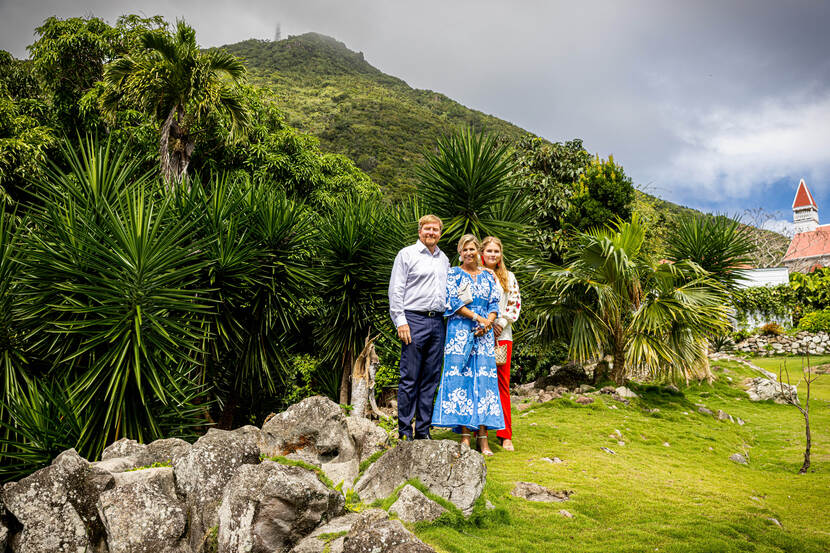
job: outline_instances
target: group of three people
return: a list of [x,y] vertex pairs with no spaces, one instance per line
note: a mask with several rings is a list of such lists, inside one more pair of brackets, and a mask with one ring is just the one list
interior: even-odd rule
[[[447,257],[437,246],[444,226],[438,216],[426,215],[419,220],[418,242],[399,251],[395,260],[389,286],[390,313],[402,345],[398,394],[398,432],[401,439],[429,439],[430,426],[448,427],[461,434],[461,442],[470,445],[471,431],[477,434],[477,444],[484,455],[492,455],[488,442],[487,430],[495,429],[504,449],[513,451],[509,392],[512,349],[512,324],[518,319],[521,303],[516,277],[506,269],[501,241],[495,237],[487,237],[481,242],[471,234],[462,236],[458,244],[460,266],[451,268]],[[497,349],[500,358],[497,366]]]

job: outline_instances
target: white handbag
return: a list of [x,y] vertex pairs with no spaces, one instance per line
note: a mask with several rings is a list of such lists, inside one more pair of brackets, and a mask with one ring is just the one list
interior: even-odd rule
[[508,349],[506,344],[502,345],[495,345],[495,361],[496,365],[504,365],[507,361],[507,357]]

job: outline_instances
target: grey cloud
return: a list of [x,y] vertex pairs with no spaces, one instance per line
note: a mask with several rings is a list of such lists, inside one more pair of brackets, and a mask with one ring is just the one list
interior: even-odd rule
[[67,16],[93,13],[110,21],[125,12],[159,13],[170,20],[183,16],[196,28],[200,44],[213,46],[251,38],[271,38],[279,20],[284,35],[313,31],[328,34],[363,52],[370,63],[416,87],[437,90],[469,106],[500,117],[552,140],[582,137],[588,148],[605,156],[612,154],[637,181],[671,200],[695,204],[703,189],[711,196],[722,193],[721,205],[734,205],[737,201],[762,203],[765,186],[779,178],[811,175],[811,188],[830,188],[830,150],[814,147],[816,141],[827,143],[821,124],[830,113],[830,32],[830,3],[804,0],[785,2],[770,0],[667,2],[662,0],[561,2],[544,0],[422,0],[418,2],[383,0],[269,0],[226,2],[186,0],[182,2],[113,2],[90,0],[26,2],[16,0],[0,2],[0,47],[22,56],[35,26],[51,13]]

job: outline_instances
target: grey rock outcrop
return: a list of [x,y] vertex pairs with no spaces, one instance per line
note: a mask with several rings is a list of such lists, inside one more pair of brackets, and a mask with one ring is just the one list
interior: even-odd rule
[[357,457],[355,445],[348,428],[346,420],[339,405],[324,397],[314,396],[303,400],[271,418],[263,425],[261,439],[259,444],[260,450],[266,457],[283,456],[304,461],[319,467],[324,463],[349,461]]
[[354,524],[361,516],[357,513],[348,513],[330,521],[314,530],[311,534],[304,538],[292,549],[290,553],[322,553],[325,551],[328,553],[342,553],[346,536]]
[[566,491],[555,491],[532,482],[517,482],[515,488],[510,492],[513,496],[527,499],[528,501],[541,502],[559,502],[568,500],[572,492]]
[[62,453],[48,466],[17,482],[6,484],[3,489],[3,504],[22,526],[22,530],[14,536],[11,545],[15,553],[40,553],[48,551],[104,551],[104,528],[97,514],[96,505],[100,494],[114,485],[112,474],[96,468],[79,456],[73,448]]
[[371,509],[360,514],[360,518],[355,522],[344,543],[343,553],[434,553],[434,549],[425,544],[408,531],[399,520],[389,520],[385,512],[377,509]]
[[792,397],[798,403],[797,387],[794,385],[784,384],[772,379],[757,377],[751,379],[746,382],[747,388],[747,393],[751,401],[759,401],[772,400],[776,403],[783,404],[787,403],[787,398]]
[[635,392],[624,386],[620,386],[615,389],[615,393],[620,397],[624,399],[631,399],[639,397]]
[[322,484],[314,472],[300,467],[283,465],[270,461],[265,461],[258,465],[241,465],[226,486],[219,511],[218,547],[220,553],[279,553],[288,551],[301,539],[312,532],[321,523],[334,518],[343,512],[345,501],[342,495]]
[[176,495],[172,467],[162,467],[122,473],[115,475],[115,487],[101,493],[98,503],[98,512],[106,531],[109,553],[191,553],[186,540],[187,519],[185,506]]
[[433,521],[444,513],[446,509],[424,495],[421,491],[410,485],[406,485],[399,493],[398,499],[389,507],[389,513],[396,513],[401,521],[412,523],[424,521]]
[[486,477],[486,465],[482,456],[469,448],[450,440],[417,440],[402,443],[382,456],[372,465],[366,471],[354,487],[363,501],[369,502],[389,496],[397,487],[412,478],[418,478],[433,493],[453,503],[467,516],[472,512],[473,504],[482,492]]
[[349,461],[341,462],[323,463],[321,468],[326,475],[332,482],[335,486],[342,483],[342,490],[347,490],[352,489],[359,472],[359,463],[357,459],[353,459]]
[[348,430],[354,442],[359,461],[363,462],[377,452],[382,451],[388,448],[390,442],[388,433],[379,426],[375,424],[368,419],[360,417],[347,417],[346,420]]
[[233,432],[214,429],[210,429],[207,433],[196,441],[186,454],[175,462],[174,471],[177,493],[185,497],[189,513],[190,543],[192,550],[197,551],[208,529],[217,524],[217,511],[227,484],[236,473],[237,469],[243,465],[259,463],[259,449],[247,439]]
[[92,464],[103,470],[115,473],[156,464],[173,464],[186,455],[192,446],[187,442],[181,439],[175,438],[162,439],[156,440],[146,445],[133,440],[122,438],[105,449],[102,455],[102,460]]

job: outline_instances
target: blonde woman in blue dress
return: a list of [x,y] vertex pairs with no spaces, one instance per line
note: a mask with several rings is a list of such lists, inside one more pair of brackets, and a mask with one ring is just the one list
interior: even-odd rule
[[447,326],[443,369],[433,413],[432,426],[452,428],[461,434],[461,442],[470,446],[471,430],[478,430],[478,445],[483,455],[493,455],[487,440],[487,429],[504,429],[504,419],[500,402],[495,357],[495,340],[492,327],[499,311],[500,292],[493,275],[479,267],[481,245],[475,236],[466,234],[458,242],[461,265],[450,269],[447,279]]

